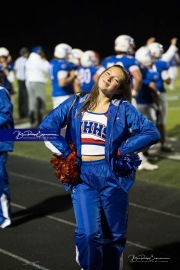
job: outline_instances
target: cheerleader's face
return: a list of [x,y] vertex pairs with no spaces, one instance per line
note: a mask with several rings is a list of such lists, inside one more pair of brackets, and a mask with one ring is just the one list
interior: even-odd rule
[[111,97],[117,93],[118,92],[121,81],[124,77],[123,71],[120,68],[113,66],[106,70],[100,75],[98,83],[99,89],[99,90],[103,92],[103,94],[109,97]]

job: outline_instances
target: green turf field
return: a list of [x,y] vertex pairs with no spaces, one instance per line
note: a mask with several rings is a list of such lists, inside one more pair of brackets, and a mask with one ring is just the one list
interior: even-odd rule
[[[157,162],[153,162],[159,164],[159,169],[151,172],[149,171],[143,171],[137,172],[137,181],[142,181],[154,183],[173,187],[180,188],[180,179],[179,160],[176,160],[164,158],[161,157]],[[178,76],[175,85],[175,89],[172,91],[167,88],[168,104],[167,132],[168,137],[178,140],[175,145],[176,149],[175,150],[180,152],[180,66]],[[15,142],[14,152],[10,154],[15,155],[13,154],[42,160],[49,161],[52,156],[51,151],[45,147],[43,142]],[[47,113],[52,110],[51,93],[51,86],[49,80],[47,83]],[[14,96],[14,118],[17,119],[17,100],[18,92]],[[16,89],[16,82],[15,87]]]

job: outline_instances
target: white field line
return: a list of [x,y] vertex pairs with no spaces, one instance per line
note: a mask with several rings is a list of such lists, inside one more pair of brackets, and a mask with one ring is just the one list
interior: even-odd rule
[[161,157],[163,157],[167,159],[176,160],[180,160],[180,154],[178,153],[174,153],[174,156],[172,153],[171,155],[169,154],[163,153],[165,154],[161,153],[160,156]]
[[25,267],[27,265],[33,266],[35,268],[43,270],[51,270],[49,269],[44,267],[38,264],[36,263],[38,262],[32,262],[24,258],[14,254],[15,253],[12,253],[0,248],[0,253],[4,254],[17,260],[23,263],[24,263]]
[[173,214],[168,212],[163,211],[152,208],[147,207],[133,203],[130,203],[131,206],[136,207],[141,209],[150,211],[158,214],[162,214],[168,216],[169,216],[180,219],[180,215]]
[[180,96],[168,96],[167,94],[167,100],[169,101],[180,100]]
[[62,188],[63,188],[60,182],[58,185],[58,183],[48,182],[37,178],[31,177],[16,173],[12,172],[8,172],[10,173],[8,174],[16,177],[28,179],[28,180],[37,182],[42,183],[47,185],[56,186]]
[[[144,206],[133,203],[130,203],[130,207],[131,206],[145,210],[159,214],[166,215],[164,216],[169,216],[175,218],[180,219],[180,216],[178,215],[163,211],[152,208],[151,208]],[[47,215],[45,216],[49,218],[57,221],[60,222],[71,225],[72,226],[76,226],[76,224],[65,220],[63,219],[58,218],[50,215]],[[11,203],[12,206],[25,210],[23,209],[27,209],[27,208],[17,204],[13,203]]]
[[[34,267],[35,268],[43,270],[51,270],[41,266],[35,262],[32,262],[26,259],[16,255],[12,253],[2,249],[0,249],[0,252],[13,258],[20,261],[25,263],[25,265],[30,265]],[[162,214],[168,216],[174,217],[179,219],[180,217],[179,215],[175,215],[170,213],[147,207],[139,205],[132,203],[130,203],[131,206],[139,208],[145,210],[157,213],[158,214]],[[76,227],[76,224],[72,222],[49,215],[46,216],[46,217],[55,221],[71,226]],[[128,244],[135,247],[146,250],[153,251],[153,249],[149,247],[143,245],[139,243],[135,243],[130,241],[127,241],[127,245]],[[27,209],[28,208],[21,205],[13,203],[11,203],[11,205],[17,208],[23,209]]]
[[172,110],[170,111],[175,110],[180,110],[180,106],[176,107],[168,107],[168,110]]
[[[28,179],[28,180],[37,182],[42,183],[48,185],[57,186],[61,188],[62,188],[64,187],[60,184],[59,184],[48,182],[45,181],[37,178],[30,177],[23,175],[18,174],[10,172],[9,174],[17,177],[22,178]],[[173,214],[168,212],[161,211],[156,209],[143,206],[133,203],[130,203],[130,205],[136,207],[153,212],[160,213],[158,214],[163,214],[169,216],[177,218],[180,218],[180,216],[178,215]],[[14,204],[11,204],[19,208],[24,207],[19,205]],[[51,219],[57,219],[52,216],[51,215]],[[67,223],[69,221],[63,221]],[[27,208],[23,208],[21,209],[25,209]]]
[[[159,214],[163,214],[169,216],[177,218],[180,218],[180,216],[165,212],[150,208],[142,206],[132,203],[130,203],[130,205],[136,207],[150,211],[155,212]],[[66,220],[62,219],[49,215],[45,216],[48,218],[64,224],[72,226],[72,227],[76,227],[76,224],[72,222],[70,222]],[[139,243],[135,243],[130,241],[127,241],[127,245],[128,244],[135,247],[146,250],[153,251],[155,250],[151,248],[143,245]],[[27,209],[27,208],[21,205],[13,203],[10,204],[13,206],[22,209]],[[41,269],[43,270],[47,270],[49,269],[43,268]],[[1,249],[0,251],[1,253]]]

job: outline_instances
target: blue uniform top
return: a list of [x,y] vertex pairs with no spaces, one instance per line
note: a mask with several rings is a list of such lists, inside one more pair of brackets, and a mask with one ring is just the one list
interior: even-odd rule
[[102,67],[107,68],[116,64],[119,65],[123,66],[124,68],[127,72],[131,72],[131,67],[134,66],[138,66],[139,68],[139,63],[135,57],[134,56],[126,55],[113,55],[108,57],[107,57],[102,61],[101,66],[104,66]]
[[50,61],[51,66],[50,70],[50,74],[49,75],[51,80],[52,86],[52,97],[55,97],[69,95],[74,93],[72,83],[71,83],[66,86],[62,87],[59,85],[58,78],[58,72],[63,71],[67,72],[67,75],[71,70],[75,69],[74,65],[70,63],[66,60],[53,59],[51,60]]
[[162,75],[161,75],[163,71],[168,70],[170,66],[168,62],[158,59],[154,64],[153,67],[154,71],[158,72],[159,74],[159,78],[156,83],[157,90],[162,93],[166,93],[166,88],[164,86],[164,82],[162,78]]
[[137,103],[140,104],[150,104],[154,102],[151,92],[153,91],[149,86],[150,82],[154,82],[156,83],[159,78],[159,73],[154,71],[150,68],[141,68],[142,77],[143,77],[141,89],[140,89],[136,98]]
[[93,78],[99,68],[100,67],[93,66],[89,67],[85,67],[81,66],[77,69],[78,73],[78,78],[80,82],[81,88],[81,89],[83,92],[87,92],[91,91],[93,86],[95,82],[94,82]]

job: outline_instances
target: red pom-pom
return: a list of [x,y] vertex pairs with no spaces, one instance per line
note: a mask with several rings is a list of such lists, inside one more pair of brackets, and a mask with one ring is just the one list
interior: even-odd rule
[[75,184],[79,183],[80,181],[77,163],[77,153],[74,144],[71,142],[69,142],[69,146],[72,151],[67,157],[57,156],[51,158],[50,163],[52,163],[55,170],[55,174],[58,178],[64,185]]

